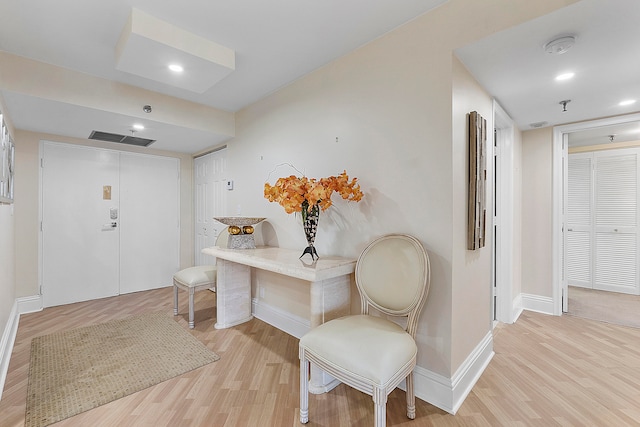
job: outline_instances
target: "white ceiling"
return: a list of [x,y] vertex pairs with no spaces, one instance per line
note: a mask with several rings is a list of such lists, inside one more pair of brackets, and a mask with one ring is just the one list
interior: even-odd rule
[[[260,99],[293,81],[447,1],[445,0],[403,0],[399,2],[384,0],[325,0],[321,1],[253,0],[216,1],[204,0],[175,1],[143,0],[64,0],[50,1],[28,0],[6,0],[0,2],[0,50],[17,55],[109,80],[126,84],[227,111],[234,112]],[[133,7],[166,23],[235,51],[235,70],[204,93],[198,93],[118,70],[115,49]],[[87,138],[92,129],[116,133],[128,133],[135,118],[62,102],[49,101],[0,88],[12,121],[17,128],[80,138]],[[158,140],[150,147],[193,153],[223,142],[228,136],[180,128],[153,121],[149,115],[151,127],[135,135]]]
[[[521,130],[533,129],[530,124],[544,122],[549,126],[618,115],[640,111],[640,2],[636,0],[583,0],[550,14],[493,35],[458,50],[457,55],[475,77],[512,117]],[[608,129],[584,134],[580,144],[602,143],[608,134],[619,133],[617,141],[640,139],[640,133],[630,134],[629,129],[640,129],[639,124],[628,128]],[[554,55],[544,52],[543,45],[557,37],[569,34],[577,36],[575,45],[564,54]],[[554,77],[564,72],[575,72],[575,77],[569,81],[557,82]],[[626,99],[637,99],[636,103],[627,107],[618,106],[619,102]],[[565,113],[559,102],[570,99]],[[593,141],[584,141],[587,137]]]
[[[187,2],[146,0],[60,0],[56,1],[6,0],[0,2],[0,50],[67,69],[230,112],[235,112],[293,81],[441,4],[446,0],[405,0],[398,2],[383,0],[324,0],[320,2],[273,0],[238,0],[226,2],[197,0]],[[554,13],[494,35],[457,51],[458,56],[490,94],[496,97],[522,130],[530,129],[529,123],[545,121],[550,125],[640,111],[640,2],[636,0],[583,0]],[[235,70],[203,94],[118,69],[115,48],[133,8],[235,52]],[[16,128],[86,139],[92,130],[128,134],[134,121],[141,121],[126,111],[117,112],[77,105],[69,101],[44,99],[36,95],[0,88],[12,121]],[[187,126],[177,126],[151,116],[143,123],[148,127],[136,136],[158,140],[150,147],[189,153],[194,153],[225,141],[230,136]],[[571,32],[577,36],[577,45],[564,55],[552,56],[543,52],[542,45],[557,35]],[[552,80],[557,73],[569,69],[577,74],[572,81],[559,84]],[[623,98],[638,98],[638,104],[623,108],[616,105]],[[558,102],[564,99],[571,99],[564,114]]]

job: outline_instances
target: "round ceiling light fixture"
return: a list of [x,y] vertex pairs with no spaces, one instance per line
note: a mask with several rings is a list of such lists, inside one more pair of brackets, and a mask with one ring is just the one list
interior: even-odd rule
[[172,71],[178,73],[180,73],[184,71],[184,69],[181,65],[177,64],[171,64],[167,67]]
[[545,51],[550,54],[558,55],[566,53],[570,48],[574,46],[576,41],[576,37],[572,35],[568,35],[566,36],[562,36],[554,39],[545,44],[543,47]]

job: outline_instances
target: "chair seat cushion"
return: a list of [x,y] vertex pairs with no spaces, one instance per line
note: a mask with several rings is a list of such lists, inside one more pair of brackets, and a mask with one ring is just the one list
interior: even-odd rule
[[208,266],[198,266],[186,268],[175,273],[173,277],[175,281],[184,286],[191,287],[197,287],[211,285],[216,285],[216,266]]
[[303,336],[300,341],[300,346],[332,366],[338,367],[373,384],[384,385],[412,360],[417,355],[417,347],[413,338],[399,325],[383,318],[369,315],[353,315],[332,320],[313,329]]

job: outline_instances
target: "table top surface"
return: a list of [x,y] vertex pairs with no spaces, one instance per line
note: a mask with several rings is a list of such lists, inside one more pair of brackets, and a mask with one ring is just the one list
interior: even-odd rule
[[316,281],[328,279],[353,273],[355,269],[356,259],[328,256],[323,256],[313,261],[308,254],[300,257],[302,251],[264,246],[253,249],[232,249],[215,246],[203,249],[202,253],[210,255],[225,260],[310,281]]

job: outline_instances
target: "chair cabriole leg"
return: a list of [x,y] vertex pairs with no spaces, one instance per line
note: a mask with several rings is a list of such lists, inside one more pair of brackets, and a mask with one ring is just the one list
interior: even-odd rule
[[375,386],[373,390],[374,412],[374,427],[386,427],[386,412],[387,394],[385,389],[381,389]]
[[174,283],[174,316],[178,314],[178,285],[177,287]]
[[407,417],[410,419],[415,419],[415,393],[414,388],[413,373],[410,373],[406,378],[406,390],[407,412]]
[[308,412],[308,398],[309,376],[310,365],[304,354],[304,350],[301,350],[300,355],[300,422],[305,424],[309,421]]
[[189,329],[193,329],[195,325],[194,322],[194,297],[195,289],[191,287],[189,289]]

